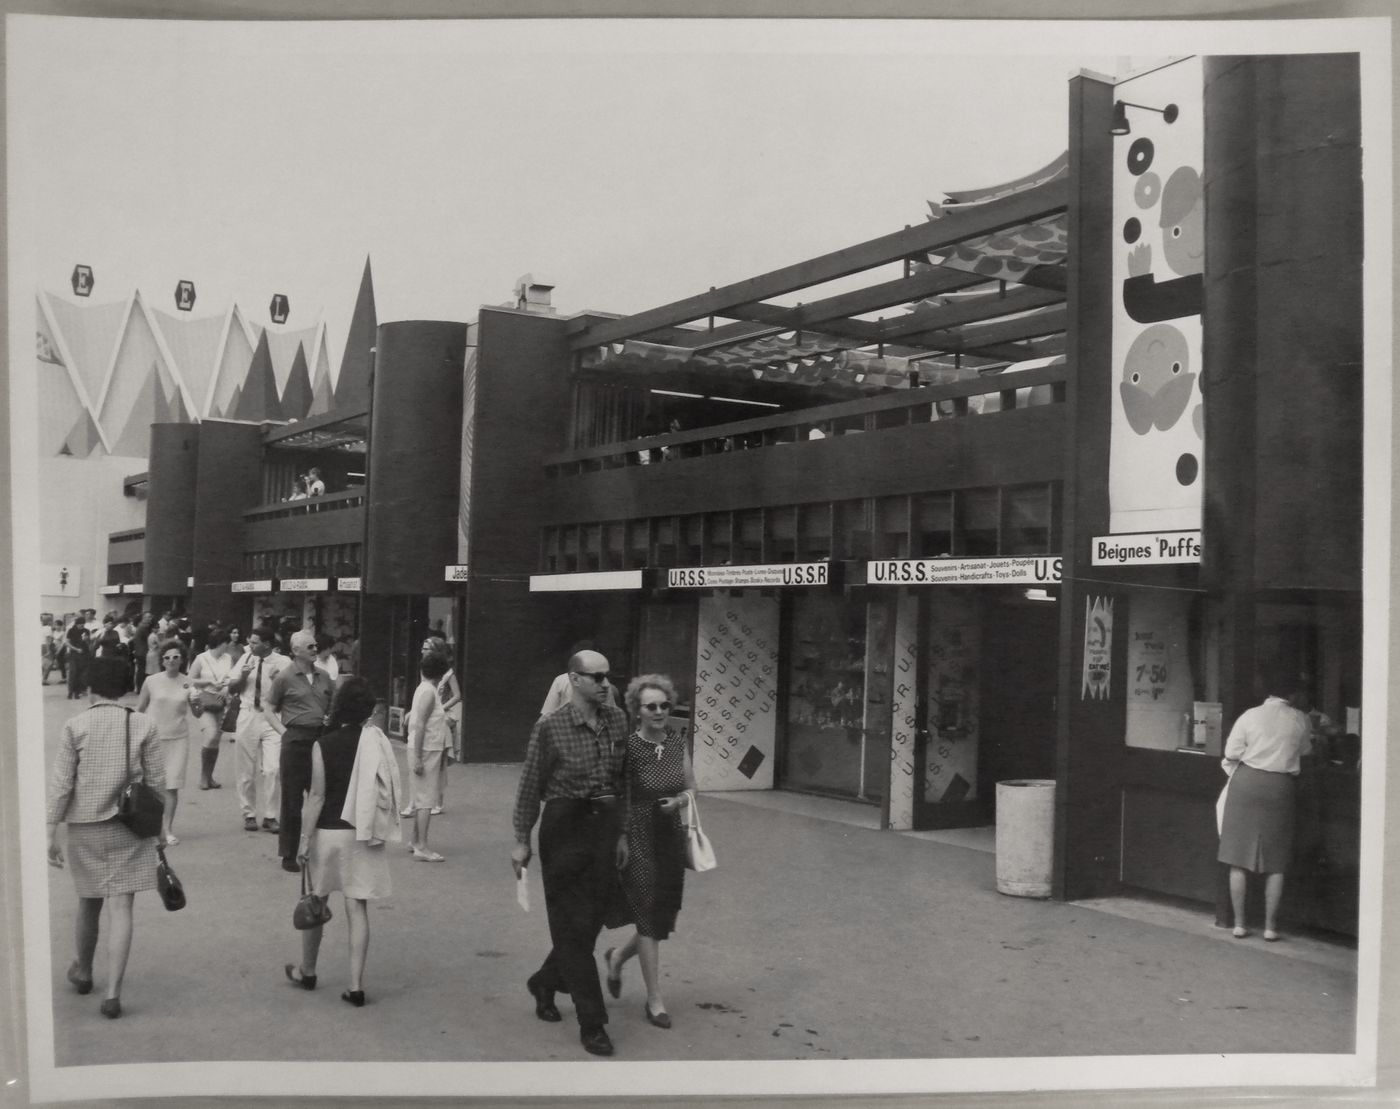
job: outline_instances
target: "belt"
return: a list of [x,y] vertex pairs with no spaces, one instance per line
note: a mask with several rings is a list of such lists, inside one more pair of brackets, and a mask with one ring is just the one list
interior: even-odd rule
[[551,798],[547,804],[565,803],[577,806],[587,806],[589,815],[594,815],[612,810],[616,807],[617,799],[616,794],[608,794],[585,798]]

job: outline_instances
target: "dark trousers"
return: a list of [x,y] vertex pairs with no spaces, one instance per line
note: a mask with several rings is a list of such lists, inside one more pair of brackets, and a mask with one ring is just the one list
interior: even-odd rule
[[584,800],[551,800],[545,804],[539,832],[539,850],[552,948],[535,977],[537,985],[550,992],[571,993],[580,1027],[586,1028],[604,1025],[608,1020],[593,950],[616,884],[615,851],[620,829],[615,807],[597,807]]
[[86,653],[69,648],[68,657],[68,670],[67,675],[68,689],[70,697],[79,697],[86,689]]
[[301,813],[305,794],[311,785],[312,747],[322,730],[320,726],[288,725],[283,733],[279,765],[281,796],[279,818],[279,855],[284,859],[296,857],[301,827]]

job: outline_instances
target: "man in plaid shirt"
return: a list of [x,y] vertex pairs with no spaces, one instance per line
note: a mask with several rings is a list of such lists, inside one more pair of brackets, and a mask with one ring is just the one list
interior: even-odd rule
[[539,840],[548,923],[553,947],[538,971],[526,981],[540,1020],[556,1022],[562,1019],[553,999],[558,991],[572,994],[584,1049],[595,1055],[611,1055],[614,1049],[604,1027],[607,1015],[593,951],[616,880],[616,869],[626,864],[628,852],[623,809],[623,759],[628,728],[625,714],[612,703],[608,659],[594,651],[580,651],[568,661],[571,701],[534,724],[518,787],[513,819],[516,842],[510,857],[518,878],[531,857],[530,836],[543,801]]

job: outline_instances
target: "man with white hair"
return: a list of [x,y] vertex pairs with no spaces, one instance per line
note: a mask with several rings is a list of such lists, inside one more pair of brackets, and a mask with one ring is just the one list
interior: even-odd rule
[[273,714],[270,719],[282,738],[279,770],[282,786],[279,849],[283,870],[299,872],[296,858],[301,829],[301,812],[304,796],[311,783],[312,748],[328,717],[335,687],[326,672],[316,666],[316,640],[313,632],[303,629],[292,633],[289,644],[292,663],[273,679],[267,702]]

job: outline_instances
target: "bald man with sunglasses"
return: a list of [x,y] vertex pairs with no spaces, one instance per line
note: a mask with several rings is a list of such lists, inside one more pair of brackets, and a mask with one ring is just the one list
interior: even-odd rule
[[627,862],[623,783],[623,764],[628,726],[625,714],[613,703],[608,660],[596,651],[580,651],[569,659],[570,701],[535,723],[519,780],[513,820],[516,842],[510,856],[517,878],[531,858],[531,832],[537,819],[543,882],[552,949],[527,984],[539,1019],[555,1023],[562,1019],[553,999],[557,991],[572,994],[583,1048],[593,1055],[613,1055],[613,1046],[604,1027],[608,1020],[594,950],[608,904],[616,887],[618,868]]

